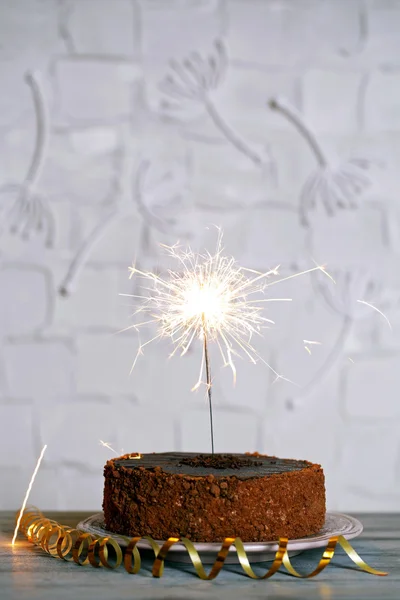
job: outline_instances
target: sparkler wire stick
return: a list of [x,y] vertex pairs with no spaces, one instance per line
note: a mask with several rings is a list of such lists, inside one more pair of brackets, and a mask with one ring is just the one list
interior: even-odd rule
[[207,393],[209,402],[210,426],[211,438],[212,454],[214,454],[214,444],[213,423],[212,400],[212,388],[211,371],[209,359],[208,344],[205,314],[203,313],[202,319],[203,323],[204,343],[204,354],[206,374]]
[[19,528],[23,514],[25,510],[26,506],[32,487],[34,481],[36,477],[38,471],[45,452],[47,448],[47,443],[42,449],[35,468],[30,481],[28,487],[18,518],[14,532],[12,540],[11,545],[14,546]]

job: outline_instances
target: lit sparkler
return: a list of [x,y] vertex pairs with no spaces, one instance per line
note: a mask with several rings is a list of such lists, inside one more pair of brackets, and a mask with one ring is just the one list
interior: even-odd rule
[[41,452],[37,462],[25,495],[25,497],[19,514],[11,544],[13,546],[14,546],[22,517],[24,513],[29,496],[35,479],[41,463],[45,452],[47,448],[47,443],[43,448]]
[[262,315],[263,303],[275,301],[291,301],[291,298],[258,298],[265,295],[267,288],[280,282],[317,270],[325,271],[322,265],[276,280],[269,282],[270,277],[278,274],[278,267],[264,273],[239,266],[233,257],[223,256],[222,235],[220,231],[215,254],[196,254],[190,248],[183,251],[179,245],[163,246],[167,254],[178,263],[180,270],[168,270],[168,277],[164,278],[154,273],[140,270],[134,266],[130,267],[130,278],[136,276],[150,282],[151,287],[145,287],[145,295],[122,294],[139,300],[140,305],[133,316],[146,315],[145,319],[126,328],[139,330],[143,326],[154,324],[158,334],[139,346],[131,371],[146,346],[161,338],[171,338],[174,347],[171,356],[177,353],[183,356],[197,339],[202,341],[203,350],[199,378],[192,391],[198,389],[202,382],[205,370],[210,417],[212,453],[214,448],[211,392],[212,382],[208,347],[210,342],[216,343],[221,355],[223,363],[231,368],[235,381],[236,375],[235,357],[244,357],[255,363],[259,360],[268,366],[278,379],[286,379],[272,368],[257,352],[251,343],[254,335],[262,335],[262,330],[275,322]]

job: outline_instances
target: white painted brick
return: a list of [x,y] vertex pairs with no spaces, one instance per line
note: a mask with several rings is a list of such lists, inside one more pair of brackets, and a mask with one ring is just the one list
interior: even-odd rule
[[[45,410],[41,411],[40,430],[42,439],[48,443],[49,449],[46,457],[48,465],[56,467],[62,466],[79,469],[83,472],[102,473],[104,463],[116,453],[169,451],[175,449],[173,419],[167,403],[157,410],[158,418],[154,419],[154,406],[137,406],[130,401],[120,398],[114,398],[111,402],[89,401],[82,399],[78,402],[58,405],[51,411]],[[101,444],[100,440],[109,444],[116,451],[113,452]],[[73,443],[71,443],[71,424],[73,428]]]
[[85,1],[75,0],[69,7],[67,27],[75,52],[82,54],[92,54],[108,56],[119,55],[133,55],[135,51],[137,42],[134,37],[134,14],[133,3],[128,0],[115,0],[111,5],[107,0]]
[[117,323],[118,306],[121,302],[118,286],[118,271],[107,269],[96,269],[87,267],[82,273],[77,283],[73,286],[73,290],[68,297],[57,296],[55,300],[55,310],[53,322],[54,327],[65,331],[98,328],[107,328],[116,329]]
[[[305,298],[305,302],[293,296],[284,294],[277,297],[290,297],[294,298],[287,310],[289,316],[286,322],[276,319],[276,327],[285,332],[286,336],[277,349],[276,368],[278,372],[295,384],[283,381],[276,384],[274,391],[284,403],[289,399],[296,399],[297,395],[302,395],[302,388],[311,382],[326,362],[336,344],[343,336],[343,321],[341,317],[328,308],[324,301],[311,287],[310,279],[304,275],[304,286],[309,286],[309,293],[313,298]],[[337,372],[337,362],[329,363],[331,368],[327,371]],[[300,277],[293,281],[294,287],[300,284]],[[307,344],[304,340],[316,341],[321,344]],[[271,328],[271,342],[274,338],[274,328]],[[343,348],[339,347],[339,359],[343,351]],[[305,345],[310,349],[311,355],[307,352]],[[280,288],[279,292],[284,292],[284,288]],[[317,391],[321,386],[317,386]],[[279,283],[276,288],[280,287]]]
[[221,26],[218,11],[218,2],[214,0],[201,0],[197,2],[181,3],[157,1],[152,3],[141,0],[140,5],[142,16],[143,38],[143,53],[146,60],[165,63],[171,58],[182,58],[192,51],[208,51],[214,41],[221,33]]
[[274,131],[268,132],[268,141],[270,145],[277,172],[278,187],[277,191],[273,190],[268,194],[268,198],[276,201],[278,190],[285,202],[290,202],[297,207],[299,194],[301,188],[309,174],[315,169],[316,163],[315,158],[304,139],[297,132],[293,131]]
[[80,122],[90,123],[97,122],[105,122],[119,118],[128,117],[133,111],[133,89],[140,75],[138,68],[128,63],[109,62],[93,60],[62,59],[57,61],[55,71],[59,103],[58,118],[63,122],[71,123]]
[[[21,508],[23,500],[38,457],[32,451],[29,455],[25,455],[18,466],[11,468],[7,466],[2,469],[2,493],[0,499],[0,504],[1,510],[11,510],[16,511]],[[62,492],[58,485],[57,470],[46,465],[46,455],[35,479],[29,498],[28,504],[32,506],[38,506],[42,511],[58,509],[60,498],[62,496]]]
[[[228,39],[231,56],[235,60],[239,60],[255,64],[265,64],[269,65],[284,64],[291,61],[289,57],[295,44],[288,44],[284,53],[281,53],[282,42],[286,39],[281,34],[283,22],[288,23],[295,15],[299,20],[299,11],[293,11],[281,6],[269,3],[251,0],[246,2],[241,0],[231,2],[229,13],[229,24]],[[291,34],[296,33],[292,28]],[[307,29],[309,34],[309,25]]]
[[13,404],[9,403],[0,405],[0,463],[1,467],[7,466],[10,467],[19,467],[31,460],[32,453],[34,452],[33,419],[34,414],[32,406],[27,404],[21,404],[14,400]]
[[104,464],[109,457],[109,451],[101,445],[99,440],[110,442],[117,439],[118,426],[121,416],[109,402],[94,401],[90,402],[80,398],[79,402],[71,402],[54,405],[51,411],[46,407],[42,407],[40,411],[40,434],[43,441],[48,444],[48,450],[46,454],[46,461],[49,465],[56,466],[66,465],[79,466],[84,470],[101,471]]
[[[19,465],[2,467],[2,493],[0,497],[0,509],[5,510],[16,511],[21,508],[24,497],[35,466],[36,456],[31,452],[29,457],[24,456]],[[59,504],[59,495],[57,487],[56,472],[54,468],[48,468],[43,461],[34,482],[29,499],[29,505],[40,507],[41,510],[53,510],[57,508]],[[23,461],[24,467],[20,467]]]
[[40,69],[38,64],[34,61],[28,60],[28,64],[22,63],[12,60],[0,61],[0,76],[2,84],[7,91],[0,99],[0,126],[10,131],[10,135],[18,137],[18,130],[26,128],[29,138],[24,140],[26,147],[25,152],[32,152],[32,148],[34,141],[33,134],[34,120],[32,93],[25,80],[25,76],[28,68],[40,73],[41,87],[45,96],[45,100],[48,105],[52,105],[52,95],[47,71],[45,68]]
[[[346,390],[345,406],[347,414],[353,417],[361,418],[388,419],[395,417],[400,417],[400,409],[397,392],[400,385],[400,354],[379,357],[372,355],[353,355],[354,364],[350,364],[346,370],[345,378]],[[371,401],[366,401],[367,397]]]
[[278,131],[291,129],[293,127],[275,111],[271,110],[268,106],[268,100],[278,93],[285,96],[292,103],[297,104],[297,79],[293,75],[281,72],[269,72],[256,68],[232,66],[228,71],[226,78],[220,88],[211,95],[223,118],[243,136],[248,136],[253,141],[259,144],[264,144],[268,142],[268,131],[272,129]]
[[[47,60],[48,56],[60,49],[61,45],[58,35],[58,15],[57,4],[53,2],[34,0],[28,3],[23,0],[15,0],[2,7],[0,23],[0,38],[2,42],[0,48],[0,59],[17,61],[37,67],[39,62]],[[27,47],[27,41],[31,42]]]
[[267,2],[260,0],[240,0],[229,3],[229,20],[228,39],[231,57],[235,60],[254,64],[287,66],[320,62],[329,59],[340,47],[355,47],[358,32],[358,7],[356,2],[333,2],[321,3],[317,1],[277,2]]
[[70,511],[90,511],[94,513],[101,510],[102,505],[104,482],[103,473],[103,469],[99,468],[96,472],[88,472],[72,465],[68,465],[61,468],[57,477],[60,487],[61,485],[62,494],[58,504],[59,510]]
[[375,423],[370,425],[353,423],[342,427],[340,434],[342,449],[341,458],[338,468],[341,480],[346,488],[360,491],[367,495],[374,495],[399,494],[400,490],[399,481],[396,471],[400,442],[398,424],[390,423],[379,425]]
[[52,260],[54,257],[54,252],[62,252],[64,255],[68,253],[73,245],[73,241],[75,238],[76,221],[75,212],[75,207],[68,201],[63,201],[55,202],[53,199],[45,197],[54,220],[54,228],[55,232],[51,247],[46,249],[48,252],[49,262],[53,268],[53,278],[54,276],[54,263]]
[[267,270],[279,264],[287,264],[294,261],[303,255],[305,247],[305,234],[304,229],[300,224],[297,211],[293,210],[266,207],[262,209],[247,211],[243,217],[243,235],[247,241],[245,255],[241,260],[248,266],[262,270]]
[[[144,110],[140,115],[137,123],[138,127],[135,126],[135,133],[133,137],[131,131],[128,127],[121,131],[125,136],[127,151],[135,158],[148,160],[150,164],[146,177],[152,180],[154,171],[169,170],[174,170],[178,165],[182,168],[190,168],[188,157],[187,142],[182,135],[181,129],[177,127],[175,122],[164,120],[154,119],[154,115]],[[134,163],[135,174],[139,163]]]
[[[167,398],[163,397],[163,403],[157,407],[155,412],[155,405],[145,404],[140,407],[126,400],[116,400],[113,404],[113,409],[118,416],[117,450],[123,449],[124,453],[131,452],[151,453],[152,452],[162,452],[176,450],[176,443],[174,437],[174,424],[173,415]],[[156,379],[157,375],[153,372],[151,376]]]
[[[292,210],[276,208],[266,209],[241,210],[228,211],[205,209],[195,211],[193,222],[194,226],[189,239],[189,246],[197,252],[202,252],[206,249],[212,251],[216,248],[217,236],[217,226],[223,230],[223,245],[225,254],[234,257],[243,266],[268,270],[278,264],[288,262],[298,258],[304,247],[304,230],[300,225],[297,213]],[[157,232],[153,232],[151,243],[153,257],[152,262],[153,266],[164,266],[162,248],[158,247],[158,242],[173,243],[177,239],[170,235],[168,240],[163,239]]]
[[[213,414],[214,430],[215,452],[252,452],[257,450],[257,417],[241,412],[233,412],[214,408]],[[182,449],[186,452],[211,452],[209,414],[208,401],[204,398],[203,406],[195,410],[188,409],[182,414],[181,423],[181,437]]]
[[45,341],[36,343],[19,343],[9,344],[4,347],[4,354],[6,366],[6,375],[10,394],[14,397],[34,398],[67,397],[74,393],[74,375],[73,358],[70,347],[65,343]]
[[77,154],[90,156],[97,155],[102,155],[106,153],[116,151],[118,144],[118,137],[116,128],[110,127],[92,127],[83,129],[73,130],[69,132],[69,138],[71,147]]
[[[187,405],[192,405],[202,401],[204,388],[196,392],[190,392],[198,380],[201,362],[202,350],[200,342],[194,344],[192,348],[185,356],[181,357],[177,354],[173,357],[169,357],[173,349],[172,342],[165,340],[145,347],[143,356],[139,357],[138,361],[130,377],[131,391],[143,407],[153,407],[153,409],[162,410],[173,412],[180,410]],[[137,347],[137,342],[132,340],[130,350],[131,363],[136,355]],[[142,343],[155,336],[155,331],[141,333],[141,339]],[[128,321],[129,324],[134,321]]]
[[340,267],[362,267],[373,272],[377,272],[387,251],[385,235],[385,229],[383,225],[382,214],[379,209],[367,205],[356,211],[344,210],[331,217],[320,214],[318,216],[312,215],[312,230],[310,234],[311,247],[316,258],[320,263],[328,264],[331,268]]
[[[59,506],[62,495],[62,487],[59,483],[59,473],[57,468],[49,465],[47,461],[47,452],[51,453],[52,448],[47,448],[45,456],[36,477],[29,500],[29,504],[39,507],[42,511],[53,510]],[[34,460],[36,457],[32,456],[32,467],[29,472],[25,471],[21,479],[24,483],[25,487],[24,493],[19,496],[20,502],[16,504],[18,508],[25,493],[27,485],[31,478],[34,467]]]
[[[257,411],[259,415],[264,411],[267,404],[270,385],[271,375],[267,366],[260,361],[255,365],[245,358],[242,360],[238,359],[235,363],[237,371],[237,380],[234,384],[232,370],[228,367],[222,367],[221,360],[219,356],[218,367],[213,369],[213,393],[215,405],[223,404],[226,409],[234,407],[241,407],[247,412]],[[268,332],[264,344],[264,352],[261,348],[260,353],[263,360],[268,361],[268,355],[266,351]]]
[[[118,263],[123,267],[127,269],[138,256],[142,230],[142,220],[133,209],[132,213],[128,215],[122,212],[120,217],[110,223],[98,240],[93,246],[88,258],[89,262],[105,265],[112,263]],[[104,218],[105,216],[110,214],[111,209],[108,207],[101,210],[89,208],[79,210],[80,223],[81,227],[80,238],[83,241]]]
[[115,149],[115,131],[107,128],[92,128],[83,130],[71,130],[53,135],[51,139],[49,151],[41,179],[40,188],[50,199],[58,201],[63,200],[74,201],[80,204],[98,204],[109,200],[115,169],[115,159],[112,153]]
[[24,265],[26,264],[31,265],[35,264],[42,265],[43,261],[45,263],[49,256],[49,249],[44,247],[44,242],[43,235],[36,235],[27,241],[21,237],[6,231],[4,231],[1,237],[0,247],[1,249],[2,259],[10,263],[18,262]]
[[303,81],[303,105],[304,117],[317,132],[349,133],[357,130],[358,95],[362,76],[360,72],[345,72],[312,69],[305,74]]
[[[357,150],[359,155],[365,154],[375,157],[383,162],[384,167],[378,175],[379,192],[386,198],[393,198],[395,202],[394,210],[391,216],[391,221],[395,221],[396,217],[397,207],[396,201],[398,188],[400,184],[400,174],[397,162],[396,157],[400,151],[400,132],[390,130],[382,133],[375,131],[371,131],[368,136],[364,137]],[[394,229],[395,233],[392,237],[391,242],[393,249],[398,249],[398,229]]]
[[[310,334],[309,323],[314,321],[309,310],[314,292],[312,288],[310,275],[304,275],[279,283],[266,289],[266,298],[274,300],[264,304],[264,316],[274,322],[263,333],[266,346],[261,354],[265,360],[269,359],[269,355],[272,351],[274,362],[274,366],[277,367],[278,350],[292,350],[299,354],[303,349],[302,340],[306,337],[305,332]],[[280,268],[277,275],[268,280],[272,283],[301,270],[303,266],[297,270]],[[293,364],[285,358],[281,358],[278,371],[282,374],[290,377],[286,366]],[[291,299],[291,301],[280,302],[275,299]],[[270,373],[270,380],[274,380],[274,375]],[[324,323],[324,332],[327,323]],[[293,363],[296,364],[297,357]]]
[[400,110],[399,106],[400,100],[400,74],[395,72],[374,72],[370,77],[366,90],[365,105],[365,118],[366,128],[373,131],[398,131],[400,128]]
[[26,267],[14,265],[3,266],[0,272],[0,289],[2,290],[0,298],[0,330],[3,335],[18,335],[30,333],[41,329],[45,325],[49,315],[50,291],[51,282],[50,275],[44,269],[33,267]]
[[[375,335],[374,342],[378,341],[379,347],[383,349],[385,352],[390,351],[397,351],[400,347],[400,290],[398,287],[393,295],[394,295],[393,302],[393,307],[385,308],[384,313],[391,323],[392,329],[390,329],[378,314],[374,317],[372,325],[373,331]],[[370,349],[374,350],[374,345],[371,344],[372,348]]]
[[130,376],[130,370],[137,351],[137,342],[135,337],[128,332],[115,335],[111,334],[106,334],[79,336],[77,342],[78,354],[77,361],[77,384],[78,392],[84,394],[128,394],[132,396],[140,396],[140,391],[135,384],[134,376]]
[[336,482],[336,467],[338,447],[338,437],[342,423],[338,410],[338,374],[332,371],[325,381],[307,395],[300,404],[296,403],[292,410],[288,410],[285,401],[289,393],[295,393],[299,389],[284,382],[279,382],[271,388],[264,424],[263,434],[263,449],[266,453],[286,458],[292,458],[305,459],[323,466],[326,482],[328,508],[333,509],[337,503]]
[[191,182],[192,190],[197,206],[204,208],[232,208],[254,204],[262,200],[270,194],[272,183],[271,178],[266,169],[261,169],[253,164],[246,156],[240,153],[228,142],[213,144],[202,143],[197,140],[191,143],[192,166],[193,172]]
[[366,47],[364,53],[365,56],[364,60],[373,64],[386,65],[399,64],[398,48],[399,42],[399,38],[398,34],[400,27],[400,6],[398,2],[387,2],[380,0],[370,6],[368,12],[368,35]]
[[363,489],[355,490],[347,488],[343,488],[341,495],[340,502],[335,510],[339,510],[346,513],[357,512],[361,513],[364,512],[397,512],[400,501],[400,494],[379,493],[379,491],[373,495],[370,491],[367,495]]
[[[29,119],[18,118],[19,123],[15,123],[11,129],[5,129],[0,137],[0,150],[2,158],[0,169],[0,185],[6,184],[12,182],[20,182],[27,171],[31,158],[34,139],[34,123]],[[25,105],[29,102],[29,97],[25,97],[27,90],[21,89],[17,101],[11,99],[13,95],[12,93],[6,95],[0,101],[2,104],[3,113],[0,117],[0,126],[3,126],[2,119],[9,120],[5,125],[10,125],[14,117],[18,117],[18,110],[22,112],[30,109]],[[0,193],[0,199],[3,203],[3,194]],[[6,106],[7,102],[10,102],[10,107]],[[0,74],[2,71],[1,62],[0,64]]]
[[[150,406],[173,412],[180,411],[187,406],[195,407],[203,403],[206,392],[205,385],[201,385],[199,389],[193,392],[191,390],[198,381],[202,356],[202,347],[200,341],[195,341],[186,355],[182,356],[177,355],[169,357],[174,347],[170,341],[162,340],[156,344],[150,345],[144,349],[144,355],[140,357],[131,375],[134,392],[141,405],[145,407]],[[228,368],[224,367],[222,358],[215,345],[211,345],[210,351],[213,369],[214,401],[217,407],[221,405],[228,407],[241,406],[251,411],[263,409],[270,378],[267,367],[261,364],[256,366],[244,360],[237,359],[238,378],[236,384],[233,383],[232,371]],[[267,341],[260,343],[254,340],[254,345],[262,357],[267,358]],[[143,334],[142,343],[153,336]],[[202,378],[205,382],[205,373]]]

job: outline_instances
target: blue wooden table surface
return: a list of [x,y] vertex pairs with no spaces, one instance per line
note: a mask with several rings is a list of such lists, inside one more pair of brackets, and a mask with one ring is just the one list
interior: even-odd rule
[[[194,600],[206,598],[213,599],[275,599],[294,598],[298,600],[320,598],[326,600],[352,598],[382,600],[387,599],[400,600],[400,514],[368,514],[356,515],[364,525],[364,532],[360,537],[352,541],[352,545],[369,565],[389,572],[388,577],[377,577],[359,571],[342,550],[338,548],[330,565],[316,578],[309,580],[299,580],[282,571],[265,581],[254,581],[243,574],[240,565],[227,565],[214,581],[202,581],[196,575],[192,566],[167,563],[162,579],[154,579],[151,574],[151,562],[144,560],[139,575],[129,575],[122,566],[118,570],[95,569],[90,566],[81,567],[47,555],[39,548],[34,546],[20,536],[15,547],[11,547],[11,539],[14,526],[15,513],[3,512],[0,517],[0,600],[22,599],[61,600],[80,600],[84,598],[95,598],[99,600],[136,599],[177,599]],[[292,559],[293,567],[302,572],[309,572],[317,565],[323,551],[319,549],[305,552]],[[48,514],[61,523],[75,525],[89,514],[68,512]],[[256,572],[261,575],[268,569],[270,563],[253,566]]]

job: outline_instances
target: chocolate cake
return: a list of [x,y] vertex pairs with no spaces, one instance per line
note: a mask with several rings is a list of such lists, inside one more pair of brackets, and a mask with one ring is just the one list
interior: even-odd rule
[[156,453],[143,455],[129,454],[108,461],[104,469],[105,482],[103,508],[106,528],[110,531],[131,536],[151,535],[155,539],[164,540],[171,536],[185,536],[193,541],[204,542],[222,541],[226,537],[239,537],[244,541],[251,542],[276,540],[282,536],[292,539],[314,534],[323,527],[325,516],[325,496],[324,475],[321,466],[305,461],[284,459],[258,454],[221,454]]

